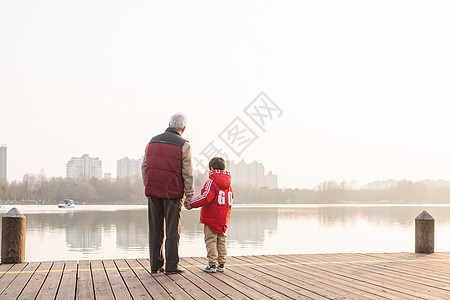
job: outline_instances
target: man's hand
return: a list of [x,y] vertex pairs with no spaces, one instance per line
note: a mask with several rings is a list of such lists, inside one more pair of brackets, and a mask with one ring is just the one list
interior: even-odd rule
[[189,201],[185,200],[184,202],[184,206],[187,210],[191,210],[192,208]]
[[189,210],[193,208],[191,207],[190,202],[191,198],[192,200],[192,195],[188,196],[187,195],[184,201],[184,204],[185,208]]
[[189,202],[187,201],[184,202],[184,206],[187,210],[191,210],[192,208]]

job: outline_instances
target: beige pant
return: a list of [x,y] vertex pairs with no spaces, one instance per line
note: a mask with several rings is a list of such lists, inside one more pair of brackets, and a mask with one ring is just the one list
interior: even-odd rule
[[226,262],[227,249],[226,248],[226,239],[227,235],[224,233],[219,233],[212,231],[205,223],[204,228],[204,237],[206,245],[207,253],[208,264],[210,265],[225,264]]

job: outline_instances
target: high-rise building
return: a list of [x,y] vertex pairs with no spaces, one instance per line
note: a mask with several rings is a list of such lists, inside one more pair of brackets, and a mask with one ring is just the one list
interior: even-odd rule
[[262,164],[255,161],[249,164],[245,163],[242,159],[241,162],[237,163],[237,164],[232,161],[228,163],[227,169],[232,173],[232,180],[233,184],[252,187],[262,187],[264,184],[264,167]]
[[39,174],[28,173],[28,171],[23,177],[23,182],[25,189],[30,190],[39,189],[37,188],[42,187],[46,179],[45,172],[42,168]]
[[270,171],[267,175],[264,176],[264,186],[265,186],[271,189],[277,188],[278,181],[278,177]]
[[0,145],[0,181],[6,181],[7,179],[7,149],[6,145]]
[[74,180],[85,181],[89,180],[94,177],[98,178],[102,178],[102,161],[98,157],[96,158],[89,157],[88,153],[80,157],[72,157],[68,162],[66,166],[66,177]]
[[228,162],[226,169],[230,171],[232,176],[232,184],[237,186],[258,187],[262,187],[277,188],[277,175],[271,173],[270,171],[266,176],[264,165],[255,161],[248,164],[242,159],[238,164],[233,161]]
[[130,159],[127,157],[124,158],[119,160],[117,160],[117,178],[124,178],[137,176],[141,176],[141,167],[143,159],[144,158],[138,159]]

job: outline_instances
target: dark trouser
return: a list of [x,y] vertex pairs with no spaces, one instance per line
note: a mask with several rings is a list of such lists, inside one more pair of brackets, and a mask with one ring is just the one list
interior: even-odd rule
[[178,199],[172,200],[153,197],[148,197],[148,204],[149,230],[149,246],[151,270],[157,270],[164,266],[163,242],[164,238],[164,224],[166,233],[165,248],[166,264],[165,271],[171,271],[178,269],[179,255],[179,242],[181,229],[180,225],[181,213],[181,206],[182,200]]

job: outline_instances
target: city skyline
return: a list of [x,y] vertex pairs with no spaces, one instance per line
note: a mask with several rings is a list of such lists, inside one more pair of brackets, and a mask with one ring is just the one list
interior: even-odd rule
[[[78,180],[88,180],[93,177],[100,179],[112,180],[136,176],[141,177],[141,166],[143,157],[137,159],[133,159],[126,156],[124,158],[116,160],[116,174],[120,173],[119,168],[123,168],[121,177],[112,176],[113,172],[103,172],[102,166],[103,162],[99,157],[90,157],[89,154],[84,154],[80,157],[72,157],[66,164],[66,172],[65,176],[46,176],[45,169],[41,168],[38,172],[25,172],[20,179],[9,180],[7,182],[29,180],[36,181],[38,177],[41,181],[43,178],[60,177]],[[234,161],[228,161],[226,169],[235,175],[233,179],[234,183],[240,186],[278,188],[282,189],[291,188],[301,188],[295,186],[291,187],[281,186],[278,185],[278,175],[270,171],[265,173],[265,167],[262,163],[255,161],[247,163],[242,159],[237,163]],[[450,181],[442,178],[438,179],[434,179],[424,178],[416,181],[406,178],[400,178],[396,179],[390,178],[386,178],[364,183],[358,183],[354,180],[345,180],[340,181],[331,179],[319,182],[305,189],[316,189],[322,184],[329,184],[339,186],[346,190],[357,190],[361,189],[376,190],[391,188],[395,187],[399,183],[403,181],[419,182],[432,186],[441,186],[446,187],[450,186]],[[208,172],[194,167],[195,174],[202,179],[206,176]],[[2,144],[0,148],[4,147],[0,154],[6,157],[6,145]],[[253,178],[249,179],[247,175],[251,173],[257,176]],[[96,176],[91,175],[96,173]],[[236,170],[238,171],[236,176]]]
[[131,159],[127,156],[123,158],[118,160],[117,159],[116,178],[123,178],[137,176],[141,176],[141,167],[143,158],[137,159]]
[[232,176],[232,184],[236,185],[254,187],[259,187],[278,188],[278,180],[277,176],[270,171],[266,173],[265,171],[265,167],[262,163],[255,161],[248,163],[243,160],[237,163],[233,161],[228,162],[227,169],[231,172]]
[[102,161],[97,157],[90,157],[89,154],[84,154],[80,157],[73,157],[67,162],[66,167],[66,178],[74,180],[80,180],[85,181],[89,180],[94,177],[97,178],[103,178]]
[[3,181],[7,181],[7,146],[4,144],[0,144],[0,181],[5,180]]
[[[141,177],[141,168],[143,157],[139,159],[131,159],[127,156],[117,160],[116,171],[117,177],[112,177],[110,172],[103,172],[102,167],[102,160],[98,157],[90,157],[89,154],[84,154],[80,157],[72,157],[66,164],[66,174],[65,178],[78,181],[87,181],[94,177],[100,179],[112,180],[126,178],[131,178],[136,176]],[[255,161],[247,164],[243,159],[237,163],[233,161],[227,161],[226,170],[230,171],[233,175],[233,185],[253,187],[267,187],[273,189],[278,187],[278,176],[270,171],[266,173],[265,167],[262,163]],[[41,181],[46,178],[44,169],[41,169],[38,174],[28,172],[23,175],[22,180],[32,182]],[[202,178],[206,176],[207,172],[203,174],[199,169],[195,169],[195,174]]]
[[[450,27],[450,2],[437,0],[427,4],[403,0],[379,2],[355,1],[232,1],[226,4],[208,1],[174,2],[138,1],[134,4],[97,0],[87,5],[82,1],[25,1],[7,1],[0,11],[0,93],[2,116],[0,120],[0,143],[8,145],[8,180],[20,180],[25,173],[45,169],[47,176],[65,176],[64,164],[73,153],[88,153],[103,160],[103,169],[114,174],[116,160],[125,156],[139,158],[144,154],[145,146],[153,136],[164,132],[172,114],[182,111],[188,118],[183,138],[189,140],[195,158],[205,161],[202,154],[212,149],[225,152],[230,160],[261,161],[278,176],[278,186],[308,188],[327,180],[367,183],[384,178],[419,180],[449,179],[450,159],[450,123],[448,117],[450,91],[447,87],[450,77],[450,40],[445,38]],[[262,91],[271,100],[253,105]],[[249,135],[236,137],[244,128]]]

